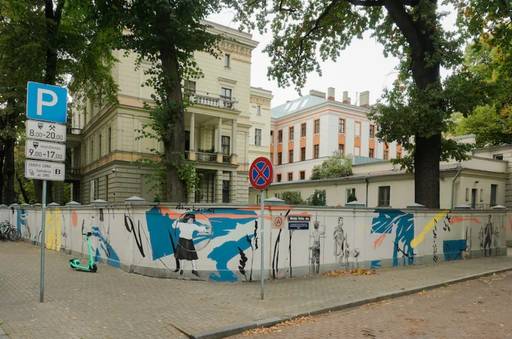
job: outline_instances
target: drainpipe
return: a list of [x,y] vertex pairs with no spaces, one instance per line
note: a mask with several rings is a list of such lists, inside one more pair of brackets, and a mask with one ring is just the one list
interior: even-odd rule
[[458,162],[457,166],[457,170],[458,169],[456,174],[452,180],[451,195],[451,209],[455,208],[454,207],[454,189],[455,181],[457,180],[460,175],[462,170],[462,166],[461,166],[460,162]]
[[368,199],[369,183],[368,176],[365,177],[366,189],[366,196],[365,207],[368,208]]

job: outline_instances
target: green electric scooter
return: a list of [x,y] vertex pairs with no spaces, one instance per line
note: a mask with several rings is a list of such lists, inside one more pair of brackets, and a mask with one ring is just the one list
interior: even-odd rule
[[89,257],[87,263],[82,263],[80,259],[78,258],[71,259],[69,262],[71,268],[78,271],[91,272],[96,272],[97,270],[97,266],[94,258],[91,240],[90,238],[92,234],[92,232],[88,232],[85,234],[81,234],[87,237],[88,249],[88,253]]

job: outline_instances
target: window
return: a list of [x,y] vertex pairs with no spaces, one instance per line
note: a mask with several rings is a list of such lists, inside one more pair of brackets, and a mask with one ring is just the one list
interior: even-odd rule
[[94,181],[93,187],[94,191],[93,194],[94,200],[100,199],[99,198],[99,178],[95,178]]
[[482,187],[480,190],[480,202],[481,202],[485,201],[483,199],[483,192],[484,194],[483,189]]
[[272,130],[270,132],[270,141],[272,145],[274,142],[274,134]]
[[277,180],[277,182],[281,182],[282,181],[282,177],[281,174],[277,174],[276,178]]
[[273,164],[274,160],[274,154],[272,151],[270,154],[270,160]]
[[338,146],[338,150],[339,154],[343,156],[345,153],[345,149],[344,144],[339,144]]
[[360,136],[361,134],[361,123],[359,122],[355,122],[355,134],[356,136]]
[[339,124],[338,131],[340,133],[345,133],[345,119],[340,118],[339,120]]
[[109,197],[109,179],[108,175],[105,175],[105,200],[108,201]]
[[289,129],[289,140],[292,141],[294,140],[294,126],[290,126]]
[[184,93],[188,95],[192,95],[196,93],[196,82],[194,81],[188,80],[184,80]]
[[389,207],[390,205],[390,186],[379,186],[378,189],[378,206],[381,207]]
[[256,110],[258,116],[261,116],[261,105],[257,105]]
[[98,154],[98,158],[101,158],[102,154],[102,136],[100,132],[99,137],[99,141]]
[[222,153],[225,155],[229,155],[230,153],[230,137],[228,136],[222,136],[221,139],[221,145]]
[[230,201],[230,181],[228,180],[223,180],[222,183],[222,202],[225,203],[229,203]]
[[348,188],[346,191],[346,202],[348,203],[353,201],[357,201],[356,193],[356,189],[354,188]]
[[90,145],[90,162],[94,161],[94,136],[93,136],[90,143],[91,147]]
[[354,154],[355,156],[359,156],[360,154],[360,147],[356,147],[358,146],[354,147]]
[[224,67],[229,68],[230,68],[230,63],[231,59],[230,58],[230,54],[224,54]]
[[305,161],[306,159],[306,151],[305,147],[302,147],[301,150],[301,161]]
[[282,152],[278,152],[277,155],[277,159],[278,165],[281,165],[282,163]]
[[112,138],[111,127],[109,127],[108,130],[108,152],[110,153],[112,150]]
[[370,125],[369,132],[369,136],[370,138],[374,138],[375,136],[375,125]]
[[491,184],[490,202],[490,205],[491,207],[496,205],[497,203],[497,191],[498,185],[496,184]]
[[318,159],[319,157],[319,145],[317,144],[318,145],[314,145],[313,150],[313,157],[314,159]]
[[294,152],[293,150],[289,150],[288,158],[289,156],[288,161],[289,163],[293,163],[294,161]]
[[466,188],[465,197],[465,201],[468,202],[469,200],[469,188]]
[[257,146],[261,146],[262,130],[258,128],[255,128],[255,139],[254,144]]
[[283,137],[283,132],[284,131],[280,130],[278,132],[278,143],[282,143]]
[[301,137],[305,137],[306,135],[306,123],[302,123],[301,126]]
[[228,108],[232,108],[232,89],[223,87],[221,89],[221,94],[220,96],[223,102],[224,107]]
[[389,150],[385,149],[387,150],[384,150],[383,157],[384,160],[388,160],[389,158]]
[[493,157],[493,159],[498,160],[503,160],[503,154],[494,154]]
[[315,120],[314,121],[314,134],[319,134],[320,132],[320,121],[321,120],[317,119]]
[[374,150],[375,149],[371,148],[369,150],[369,156],[370,158],[374,158],[375,157]]
[[305,180],[305,171],[301,171],[299,172],[300,174],[300,180]]
[[293,181],[293,172],[289,172],[288,175],[288,181]]

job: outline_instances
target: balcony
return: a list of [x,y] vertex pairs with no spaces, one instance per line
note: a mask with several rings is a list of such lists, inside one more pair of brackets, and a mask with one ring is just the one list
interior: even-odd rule
[[236,99],[232,97],[225,96],[212,94],[212,93],[196,91],[191,92],[187,90],[185,95],[188,95],[189,102],[194,105],[200,105],[218,108],[230,110],[236,110],[235,104],[237,103]]
[[80,180],[80,175],[81,173],[80,168],[76,167],[66,166],[65,173],[65,179],[68,180],[72,181],[76,180]]
[[195,152],[187,150],[185,152],[185,156],[186,160],[210,163],[225,164],[235,165],[237,160],[235,155],[228,155],[220,153],[208,152]]
[[80,144],[81,140],[81,136],[82,128],[71,127],[69,123],[66,129],[67,138],[66,136],[66,138],[69,145],[74,146]]

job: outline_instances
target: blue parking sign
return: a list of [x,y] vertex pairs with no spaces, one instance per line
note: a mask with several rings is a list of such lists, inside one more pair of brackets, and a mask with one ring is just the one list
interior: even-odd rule
[[27,100],[26,115],[28,119],[39,120],[65,124],[67,120],[67,89],[63,87],[33,82],[27,82]]

